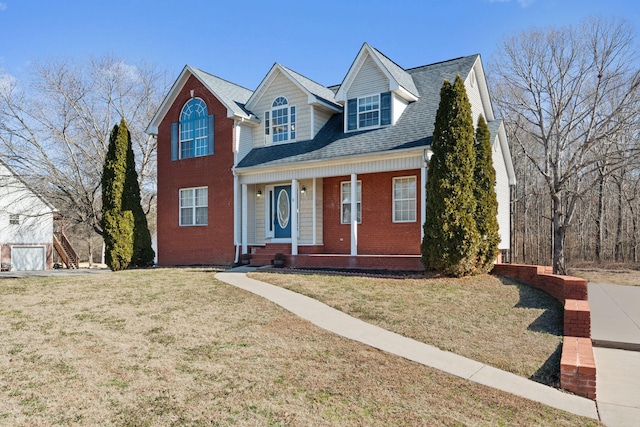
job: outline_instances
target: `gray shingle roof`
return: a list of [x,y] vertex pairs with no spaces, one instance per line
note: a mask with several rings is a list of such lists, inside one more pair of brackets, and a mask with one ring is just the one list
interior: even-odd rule
[[301,85],[305,88],[318,99],[334,106],[341,109],[342,107],[335,99],[335,93],[330,89],[317,83],[310,79],[284,66],[280,65],[287,73]]
[[421,96],[410,74],[375,48],[371,47],[372,52],[374,52],[380,61],[398,83],[398,84],[417,97]]
[[252,91],[240,86],[198,69],[190,66],[193,73],[198,78],[215,93],[226,106],[235,114],[241,117],[250,117],[250,112],[244,106],[254,91]]
[[244,168],[283,165],[299,162],[324,160],[350,156],[364,155],[416,147],[429,146],[431,142],[436,114],[440,99],[440,90],[444,80],[453,81],[458,74],[465,79],[479,55],[473,55],[448,61],[415,68],[407,70],[421,96],[418,101],[409,104],[395,125],[377,129],[345,133],[343,129],[343,113],[335,114],[312,140],[270,146],[252,149],[239,164],[237,168]]

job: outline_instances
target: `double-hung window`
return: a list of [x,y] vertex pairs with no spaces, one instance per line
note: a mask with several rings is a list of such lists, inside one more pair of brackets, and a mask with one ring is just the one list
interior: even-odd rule
[[[341,182],[341,224],[351,224],[351,182]],[[357,181],[357,194],[356,198],[357,206],[357,222],[360,223],[362,222],[361,207],[361,192],[362,186],[361,181]]]
[[355,130],[383,126],[391,124],[391,92],[383,93],[362,97],[349,99],[347,103],[347,130]]
[[393,222],[416,222],[416,177],[401,177],[393,179]]
[[276,98],[272,104],[272,110],[265,112],[265,140],[267,143],[272,142],[281,142],[295,140],[296,136],[296,107],[289,105],[288,100],[281,96]]
[[184,106],[181,113],[179,123],[172,123],[172,160],[189,158],[209,155],[213,154],[214,130],[214,120],[213,115],[208,115],[207,107],[204,101],[199,98],[191,98]]
[[180,226],[191,226],[208,225],[208,187],[201,187],[196,188],[180,189],[179,193],[180,213]]

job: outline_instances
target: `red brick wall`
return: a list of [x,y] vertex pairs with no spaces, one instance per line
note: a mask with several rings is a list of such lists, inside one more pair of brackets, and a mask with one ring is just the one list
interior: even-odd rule
[[522,283],[544,291],[551,295],[564,304],[564,334],[560,369],[561,387],[578,395],[592,399],[596,399],[596,367],[593,354],[592,342],[590,338],[590,308],[588,302],[588,285],[586,280],[571,276],[553,275],[551,267],[545,266],[508,264],[495,264],[492,273],[512,278]]
[[[420,214],[420,202],[422,191],[422,184],[420,180],[420,170],[409,170],[384,173],[358,175],[357,179],[362,182],[362,223],[358,225],[358,254],[365,255],[391,254],[396,255],[415,255],[420,254],[421,233]],[[341,205],[340,201],[341,183],[350,180],[350,176],[327,178],[323,179],[323,237],[324,249],[325,253],[350,254],[351,229],[350,224],[341,224]],[[416,176],[417,190],[416,222],[406,223],[393,223],[393,178]]]
[[[158,237],[158,264],[164,265],[225,264],[233,262],[235,253],[233,237],[233,176],[231,170],[234,161],[233,146],[233,120],[227,118],[227,109],[192,75],[185,85],[159,126],[158,135],[158,213],[157,217]],[[195,91],[194,96],[203,99],[207,105],[208,113],[215,115],[214,132],[214,155],[171,161],[171,123],[178,121],[182,107],[190,98],[191,89]],[[179,227],[179,188],[208,186],[208,226]]]

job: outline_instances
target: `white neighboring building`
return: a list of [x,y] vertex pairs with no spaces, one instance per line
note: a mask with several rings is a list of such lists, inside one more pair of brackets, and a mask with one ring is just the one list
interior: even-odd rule
[[0,258],[3,270],[11,269],[12,271],[27,270],[44,270],[52,267],[53,237],[53,222],[56,209],[40,195],[34,191],[18,176],[11,169],[4,161],[0,160]]

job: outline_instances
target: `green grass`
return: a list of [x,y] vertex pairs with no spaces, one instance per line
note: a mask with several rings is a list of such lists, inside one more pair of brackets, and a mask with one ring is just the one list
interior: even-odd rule
[[[23,426],[43,425],[186,426],[223,425],[340,426],[387,425],[598,425],[594,421],[577,417],[509,394],[469,382],[328,333],[265,300],[215,280],[211,271],[192,269],[161,269],[96,275],[33,279],[0,279],[0,425]],[[15,321],[25,322],[17,329],[10,325]]]

